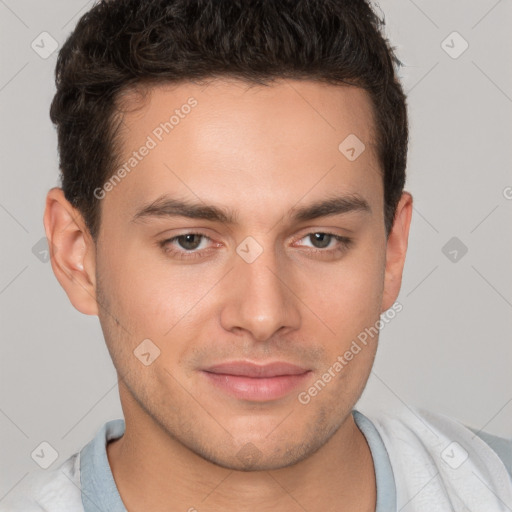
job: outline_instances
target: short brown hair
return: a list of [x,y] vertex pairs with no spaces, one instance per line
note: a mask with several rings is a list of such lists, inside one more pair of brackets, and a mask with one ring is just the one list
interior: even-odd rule
[[262,85],[279,78],[304,79],[340,85],[354,85],[367,91],[371,97],[375,120],[376,146],[384,184],[384,217],[386,234],[391,230],[397,205],[404,187],[408,140],[408,121],[405,95],[395,73],[395,65],[401,64],[380,29],[385,25],[366,0],[101,0],[83,15],[59,52],[55,73],[57,90],[50,108],[51,121],[57,126],[62,188],[66,198],[81,213],[93,239],[98,238],[100,219],[99,199],[92,192],[107,181],[118,165],[116,133],[119,127],[116,101],[129,87],[146,83],[181,82],[220,77],[231,77]]

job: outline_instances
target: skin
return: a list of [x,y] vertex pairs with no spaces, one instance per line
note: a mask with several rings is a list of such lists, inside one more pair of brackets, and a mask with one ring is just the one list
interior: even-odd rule
[[[86,315],[98,315],[118,375],[120,396],[126,424],[125,436],[107,446],[108,459],[126,510],[268,511],[341,510],[375,511],[376,496],[375,477],[371,452],[351,413],[368,380],[379,340],[376,336],[305,406],[296,397],[319,379],[365,328],[375,325],[381,313],[393,306],[400,289],[412,211],[412,195],[403,192],[389,238],[384,229],[382,178],[373,143],[373,118],[369,96],[359,88],[327,85],[309,81],[279,81],[266,88],[218,78],[205,87],[190,83],[151,87],[145,100],[134,94],[126,94],[122,102],[126,109],[121,139],[124,162],[169,115],[192,95],[199,104],[101,201],[102,217],[97,245],[93,242],[80,214],[65,199],[59,187],[48,191],[44,222],[52,253],[52,269],[75,308]],[[230,397],[212,386],[199,369],[224,361],[241,359],[261,362],[287,361],[312,369],[306,383],[283,398],[259,403]],[[159,217],[132,223],[134,212],[163,193],[236,210],[238,224],[231,226],[207,220]],[[290,210],[334,194],[359,193],[371,206],[371,213],[354,212],[294,224],[287,216]],[[159,246],[157,242],[197,230],[209,237],[195,240],[197,249],[177,240],[166,246],[182,253],[203,253],[199,258],[180,260]],[[349,161],[337,148],[349,134],[355,134],[367,147],[355,161]],[[264,250],[251,264],[240,257],[235,248],[250,235]],[[160,355],[147,367],[132,352],[148,337],[160,350]],[[354,240],[348,248],[322,254],[311,251],[341,248],[335,239],[322,245],[311,234],[329,232]],[[250,448],[256,455],[250,460],[239,455]]]

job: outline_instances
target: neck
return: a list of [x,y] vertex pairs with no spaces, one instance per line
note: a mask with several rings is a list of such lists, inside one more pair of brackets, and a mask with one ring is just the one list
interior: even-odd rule
[[107,445],[107,456],[119,492],[128,512],[181,510],[185,511],[222,510],[227,512],[245,510],[292,512],[302,510],[357,510],[363,512],[375,512],[376,488],[373,462],[367,442],[350,413],[341,426],[325,445],[311,456],[291,466],[275,470],[247,472],[227,469],[207,461],[190,450],[153,423],[133,422],[126,421],[126,431],[122,437]]

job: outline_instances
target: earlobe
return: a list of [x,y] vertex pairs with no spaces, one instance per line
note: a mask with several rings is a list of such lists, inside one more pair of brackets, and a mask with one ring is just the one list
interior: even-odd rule
[[61,188],[56,187],[49,190],[47,195],[44,216],[44,226],[50,249],[51,265],[57,279],[65,291],[74,307],[79,311],[88,315],[98,315],[96,298],[95,267],[95,257],[94,242],[91,238],[80,213],[67,201]]
[[399,294],[401,286],[402,278],[408,244],[408,238],[412,214],[413,200],[412,195],[408,192],[403,192],[396,211],[394,223],[388,238],[386,252],[386,261],[382,307],[382,313],[390,308],[396,300]]

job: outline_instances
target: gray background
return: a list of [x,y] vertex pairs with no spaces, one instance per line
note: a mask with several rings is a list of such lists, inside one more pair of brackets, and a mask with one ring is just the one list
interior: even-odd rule
[[[447,414],[473,427],[512,438],[512,174],[511,169],[512,81],[510,31],[512,12],[511,1],[384,0],[379,3],[387,21],[387,33],[405,65],[400,72],[409,100],[411,132],[407,186],[415,201],[408,254],[400,297],[403,311],[382,330],[375,368],[357,409],[386,408],[401,401]],[[107,352],[97,317],[84,316],[73,308],[44,257],[43,209],[47,190],[58,183],[57,141],[47,112],[54,92],[53,74],[57,52],[43,58],[30,46],[34,40],[40,53],[51,49],[47,31],[60,45],[92,3],[81,0],[26,1],[0,0],[1,68],[0,78],[2,181],[0,192],[0,221],[3,245],[0,272],[0,299],[2,334],[0,405],[1,459],[0,499],[37,467],[30,454],[45,440],[60,454],[52,468],[86,444],[106,420],[122,417],[114,368]],[[442,248],[454,236],[456,245]],[[459,56],[465,39],[470,46]],[[462,257],[461,243],[468,249]]]

